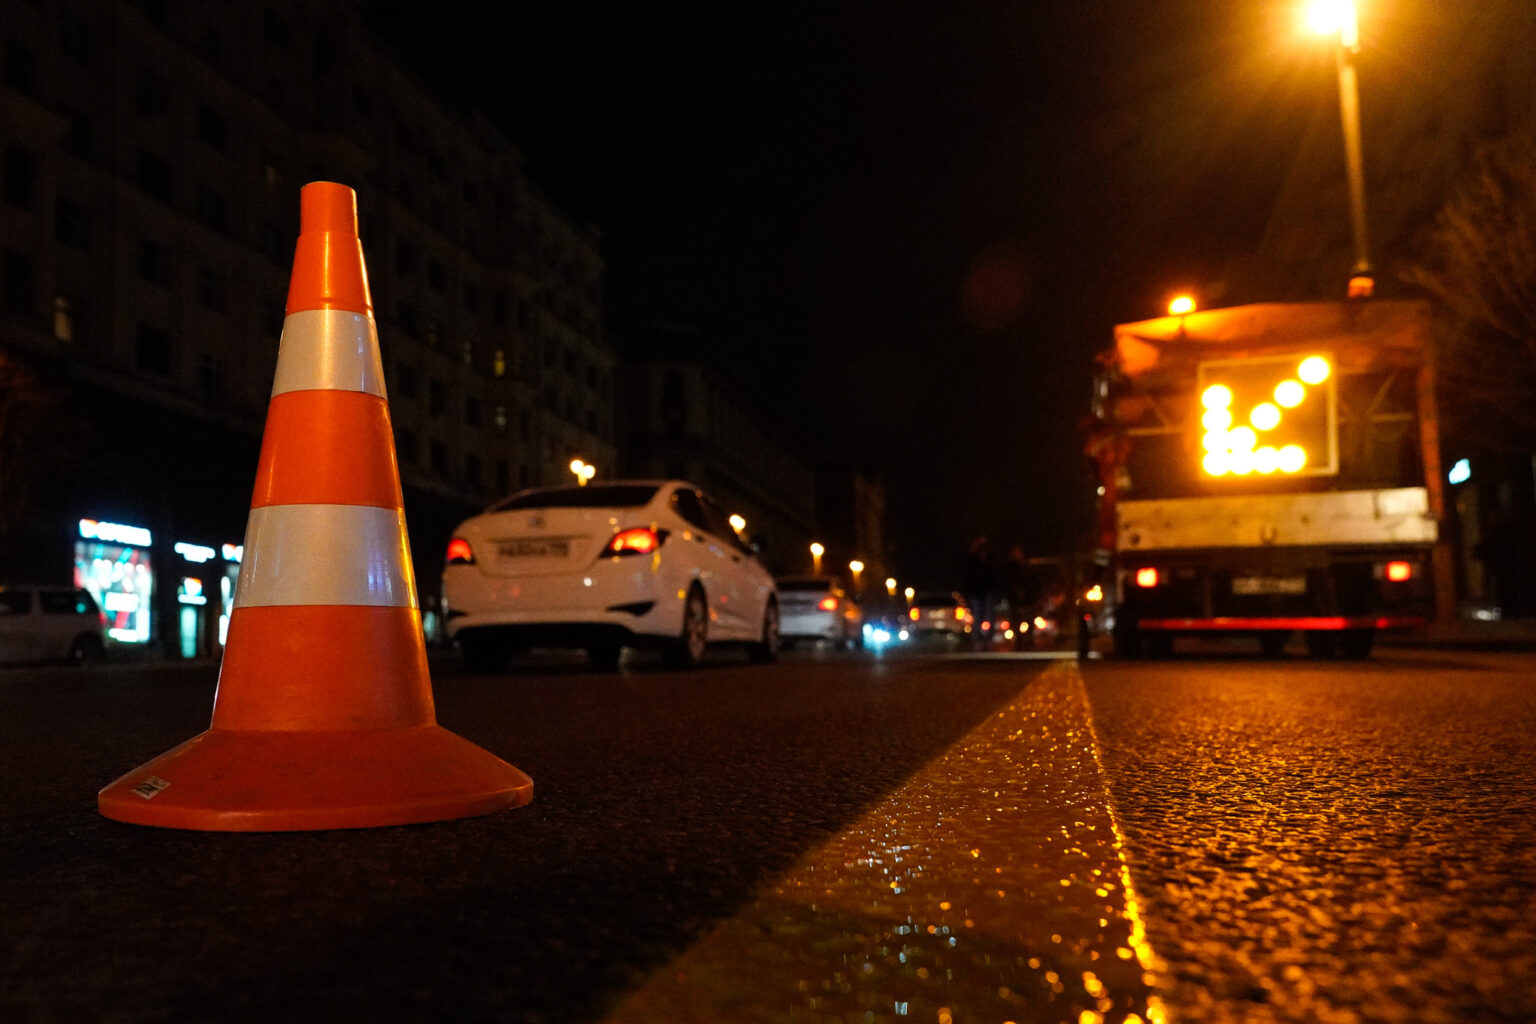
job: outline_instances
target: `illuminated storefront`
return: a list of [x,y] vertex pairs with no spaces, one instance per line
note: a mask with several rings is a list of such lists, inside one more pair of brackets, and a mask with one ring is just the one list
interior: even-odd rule
[[143,527],[81,519],[78,524],[78,539],[75,546],[74,577],[76,585],[89,591],[106,615],[108,639],[116,643],[138,645],[150,643],[152,635],[152,613],[154,605],[154,572],[151,554],[152,534]]

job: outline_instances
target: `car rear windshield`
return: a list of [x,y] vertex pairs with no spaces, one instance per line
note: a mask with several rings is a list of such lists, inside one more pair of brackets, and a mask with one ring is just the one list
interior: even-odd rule
[[595,485],[544,490],[518,494],[492,507],[489,511],[494,512],[541,508],[625,508],[644,506],[656,493],[659,487],[649,484],[639,484]]
[[832,585],[831,580],[807,578],[805,579],[781,579],[776,581],[776,587],[781,592],[820,592],[828,590]]
[[918,595],[914,601],[914,606],[922,608],[941,608],[954,607],[958,605],[953,597],[946,595]]

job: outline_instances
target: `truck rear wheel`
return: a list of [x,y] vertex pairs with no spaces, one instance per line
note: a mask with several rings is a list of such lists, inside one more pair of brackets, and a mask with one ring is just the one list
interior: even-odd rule
[[1343,631],[1339,638],[1340,656],[1347,659],[1356,660],[1362,660],[1369,657],[1372,649],[1375,637],[1375,631],[1370,629],[1354,629]]

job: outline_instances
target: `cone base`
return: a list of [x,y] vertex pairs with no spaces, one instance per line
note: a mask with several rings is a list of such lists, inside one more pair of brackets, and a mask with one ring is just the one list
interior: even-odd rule
[[436,821],[481,815],[526,804],[532,799],[533,781],[515,767],[436,724],[401,729],[336,731],[258,731],[210,729],[129,773],[100,791],[98,807],[107,818],[134,824],[207,831],[291,831],[373,827]]

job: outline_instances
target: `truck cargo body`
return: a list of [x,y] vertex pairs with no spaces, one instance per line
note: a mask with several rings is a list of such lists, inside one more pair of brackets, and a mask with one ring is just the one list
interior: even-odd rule
[[1299,632],[1313,653],[1365,656],[1379,630],[1416,628],[1432,616],[1440,502],[1433,416],[1432,385],[1425,362],[1429,312],[1419,303],[1372,302],[1249,305],[1118,326],[1115,349],[1105,355],[1095,396],[1096,436],[1091,444],[1101,475],[1101,544],[1112,554],[1115,647],[1121,654],[1166,653],[1178,635],[1248,635],[1274,654]]

